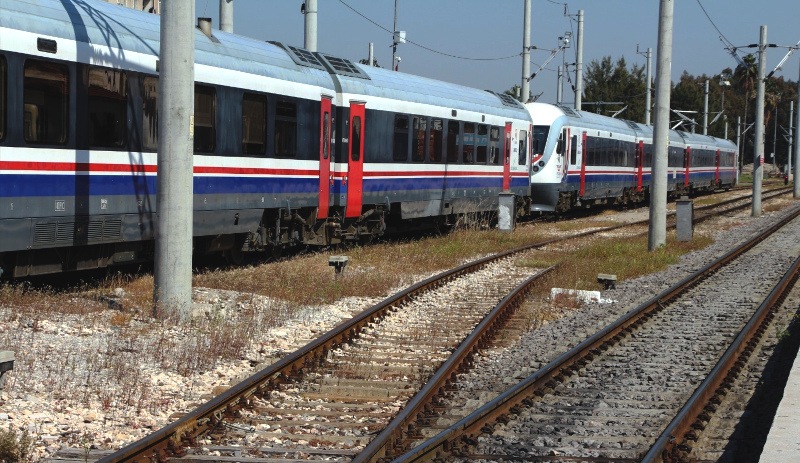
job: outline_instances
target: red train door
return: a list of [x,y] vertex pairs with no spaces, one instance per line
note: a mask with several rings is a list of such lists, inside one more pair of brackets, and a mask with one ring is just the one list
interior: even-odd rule
[[512,137],[512,126],[511,122],[506,122],[505,129],[504,147],[503,176],[503,191],[508,191],[510,188],[510,164]]
[[330,200],[330,192],[333,185],[333,175],[331,171],[331,160],[330,144],[332,129],[332,108],[331,98],[323,96],[321,100],[320,123],[319,184],[319,198],[317,219],[325,219],[328,217]]
[[583,132],[582,136],[581,147],[581,158],[580,179],[579,196],[583,196],[585,194],[586,178],[586,163],[587,153],[586,149],[587,143],[587,133]]
[[689,173],[690,175],[691,155],[691,150],[690,146],[685,148],[684,161],[685,173],[684,184],[687,188],[690,182],[690,178]]
[[721,185],[720,184],[720,167],[721,161],[720,156],[721,156],[719,148],[716,152],[715,159],[715,186]]
[[639,141],[635,148],[636,150],[635,158],[636,162],[636,170],[637,184],[636,191],[638,192],[642,191],[643,185],[643,172],[644,150],[644,145],[643,141]]
[[363,203],[363,167],[364,145],[365,107],[365,103],[361,102],[351,102],[350,108],[350,112],[348,148],[348,172],[346,176],[346,191],[347,199],[345,217],[348,218],[360,217]]

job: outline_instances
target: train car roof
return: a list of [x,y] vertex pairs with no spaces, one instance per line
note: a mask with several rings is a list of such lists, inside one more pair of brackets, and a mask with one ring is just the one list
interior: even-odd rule
[[495,115],[508,118],[530,120],[530,116],[522,104],[511,97],[501,97],[491,92],[461,85],[371,66],[356,64],[359,70],[370,78],[366,79],[341,75],[337,75],[341,84],[343,92],[432,105],[461,110]]
[[[80,2],[65,2],[54,0],[1,0],[0,5],[0,27],[21,30],[41,35],[78,41],[132,53],[154,56],[159,56],[160,28],[160,16],[96,0],[88,0]],[[333,83],[327,71],[297,65],[283,48],[273,44],[215,30],[211,39],[195,27],[195,62],[200,64],[333,89]]]

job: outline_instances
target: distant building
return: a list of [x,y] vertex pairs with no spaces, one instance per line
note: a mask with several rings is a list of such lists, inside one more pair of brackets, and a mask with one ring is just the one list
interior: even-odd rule
[[161,0],[105,0],[106,2],[137,9],[142,11],[146,11],[151,13],[158,14],[160,13],[160,8]]

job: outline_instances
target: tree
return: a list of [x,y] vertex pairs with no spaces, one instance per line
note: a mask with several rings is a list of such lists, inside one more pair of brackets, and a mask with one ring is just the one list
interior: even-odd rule
[[[629,71],[625,58],[621,56],[614,65],[610,56],[606,56],[599,61],[594,60],[588,65],[584,74],[584,109],[603,114],[612,111],[616,111],[625,108],[620,117],[643,123],[646,97],[644,66],[633,65]],[[618,105],[600,104],[619,101]]]

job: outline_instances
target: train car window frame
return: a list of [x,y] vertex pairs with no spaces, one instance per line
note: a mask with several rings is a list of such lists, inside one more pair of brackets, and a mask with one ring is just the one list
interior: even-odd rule
[[120,70],[96,66],[89,66],[87,70],[87,107],[88,111],[89,143],[90,148],[100,148],[121,149],[127,145],[127,121],[129,94],[127,86],[127,72]]
[[443,159],[443,142],[444,120],[437,118],[430,119],[428,139],[429,147],[428,145],[429,161],[435,163],[441,163]]
[[267,148],[267,123],[268,99],[266,95],[249,92],[243,92],[242,97],[242,142],[241,149],[243,155],[258,156],[265,156]]
[[298,107],[297,103],[293,101],[283,100],[277,100],[275,107],[274,140],[274,155],[278,158],[297,158]]
[[461,158],[463,164],[473,164],[475,161],[475,151],[476,129],[477,124],[469,122],[464,122],[464,129],[461,146]]
[[576,165],[577,161],[577,152],[578,138],[577,134],[572,136],[572,141],[570,149],[570,159],[569,164],[572,165]]
[[425,141],[427,137],[428,118],[420,116],[414,116],[413,121],[412,152],[412,162],[425,162],[428,145]]
[[498,126],[491,126],[489,132],[489,158],[487,162],[488,164],[499,165],[501,160],[501,149],[500,145],[501,137],[501,128]]
[[7,106],[7,65],[5,56],[0,55],[0,141],[4,141],[6,134]]
[[476,163],[484,165],[487,164],[489,149],[489,127],[485,124],[479,124],[477,128],[476,147]]
[[522,166],[526,164],[527,160],[527,156],[528,148],[527,150],[528,142],[528,134],[526,130],[519,130],[519,146],[518,161],[518,165]]
[[460,156],[459,142],[460,138],[460,122],[455,120],[447,120],[446,154],[445,157],[447,163],[458,163]]
[[352,120],[352,127],[351,129],[352,135],[350,138],[350,142],[351,160],[356,162],[360,160],[360,152],[362,136],[362,123],[361,116],[354,116]]
[[211,86],[196,84],[194,98],[194,151],[202,153],[214,153],[216,145],[216,89]]
[[393,149],[392,160],[398,162],[407,162],[409,154],[409,135],[410,131],[409,116],[405,114],[396,114],[394,119],[393,136]]
[[142,105],[143,149],[149,151],[157,151],[158,147],[158,77],[154,76],[144,76],[140,79],[141,85]]
[[[23,66],[23,136],[26,143],[44,145],[64,145],[68,143],[69,133],[70,72],[68,65],[41,60],[30,59],[25,62]],[[34,97],[53,99],[50,103],[43,101],[33,101]],[[48,129],[55,129],[54,136],[47,136]],[[39,107],[43,107],[48,111],[39,111]],[[42,73],[37,77],[32,74],[36,72]],[[49,86],[50,94],[46,94]],[[38,119],[41,112],[42,120]],[[31,94],[38,91],[38,95]],[[46,134],[40,136],[41,131]]]

